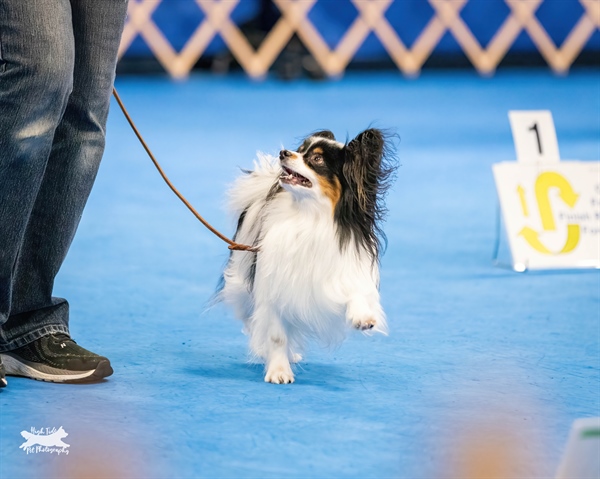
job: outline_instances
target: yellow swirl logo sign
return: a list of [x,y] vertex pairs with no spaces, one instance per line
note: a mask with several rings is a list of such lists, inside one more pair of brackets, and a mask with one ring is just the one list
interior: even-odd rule
[[[549,191],[553,188],[559,189],[559,196],[563,202],[571,208],[573,208],[579,199],[579,195],[574,191],[571,185],[565,177],[555,172],[545,172],[539,175],[535,183],[535,194],[540,215],[543,231],[556,231],[556,225],[549,196]],[[541,233],[527,226],[521,229],[519,235],[523,237],[531,247],[542,254],[551,255],[559,255],[568,253],[574,250],[578,244],[580,239],[580,226],[576,224],[567,224],[567,238],[563,247],[558,251],[552,251],[544,245],[540,239]],[[529,216],[525,195],[525,190],[519,185],[517,189],[519,196],[524,216]]]

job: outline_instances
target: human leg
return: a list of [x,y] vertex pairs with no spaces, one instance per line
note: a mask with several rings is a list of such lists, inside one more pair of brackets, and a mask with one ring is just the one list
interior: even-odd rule
[[[47,334],[45,327],[40,327],[49,317],[57,325],[66,325],[68,321],[68,304],[64,299],[52,297],[54,279],[68,251],[96,176],[104,148],[106,123],[115,71],[117,53],[127,5],[126,0],[81,1],[72,0],[72,28],[75,48],[73,78],[73,88],[61,121],[56,130],[49,159],[24,237],[14,273],[11,316],[3,328],[9,343],[5,349],[13,349]],[[22,337],[22,331],[27,331],[27,338]]]
[[[44,63],[44,55],[33,57],[11,45],[7,50],[1,42],[0,72],[4,74],[20,61],[54,65],[54,51],[71,51],[70,61],[63,64],[69,82],[57,122],[52,116],[50,140],[43,165],[39,169],[34,182],[26,184],[30,202],[20,210],[23,201],[10,197],[11,190],[5,189],[5,197],[14,201],[0,202],[0,213],[11,219],[25,217],[18,234],[11,234],[12,228],[0,229],[0,241],[13,246],[13,254],[0,258],[0,346],[7,373],[54,382],[79,382],[94,381],[113,374],[108,360],[77,345],[68,335],[68,305],[64,299],[52,297],[54,279],[67,253],[96,175],[104,145],[105,127],[119,41],[127,4],[126,0],[83,1],[79,0],[0,0],[0,40],[19,38],[36,37],[39,32],[26,21],[31,18],[42,19],[52,18],[50,31],[65,33],[59,42],[42,41],[40,47],[49,46],[47,53],[49,61]],[[19,150],[22,135],[16,134],[5,139],[8,147],[0,158],[0,184],[17,188],[19,172],[14,172],[16,160],[31,161],[31,151],[15,159],[11,150]],[[5,90],[0,90],[0,106],[14,105],[51,91],[47,84],[38,85],[39,91],[17,90],[4,83]],[[20,111],[10,111],[0,129],[9,131],[12,123],[18,123]],[[9,78],[19,85],[19,75],[24,76],[28,72],[16,69]],[[66,15],[55,15],[58,2]],[[41,136],[38,128],[32,128],[35,139]]]
[[[25,2],[18,0],[0,0],[0,133],[0,351],[16,338],[26,336],[26,331],[13,330],[13,337],[7,337],[5,327],[12,309],[14,274],[32,211],[42,183],[56,130],[65,110],[72,87],[74,56],[74,45],[71,24],[71,8],[68,0],[32,0]],[[39,328],[47,328],[46,332],[65,330],[67,325],[48,316],[47,321],[40,321]]]

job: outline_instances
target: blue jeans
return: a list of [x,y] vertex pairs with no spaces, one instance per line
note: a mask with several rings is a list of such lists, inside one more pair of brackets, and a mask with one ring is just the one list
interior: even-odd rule
[[54,280],[70,246],[97,173],[104,148],[106,121],[114,77],[118,47],[126,13],[127,0],[0,0],[0,352],[15,349],[54,332],[68,333],[68,302],[52,296]]

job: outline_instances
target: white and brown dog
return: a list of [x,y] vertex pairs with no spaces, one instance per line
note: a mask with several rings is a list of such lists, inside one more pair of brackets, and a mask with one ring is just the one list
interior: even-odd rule
[[348,326],[368,332],[387,332],[386,317],[379,302],[379,258],[383,236],[380,225],[384,213],[383,200],[395,169],[394,159],[385,133],[377,129],[368,129],[346,144],[338,142],[330,131],[317,132],[306,139],[296,151],[282,150],[277,158],[261,155],[253,171],[248,171],[235,182],[230,192],[230,207],[238,218],[235,241],[256,246],[259,252],[232,251],[217,298],[234,307],[235,314],[244,322],[252,353],[266,362],[265,382],[290,384],[295,379],[289,362],[298,362],[307,339],[313,338],[327,345],[337,344],[344,339]]

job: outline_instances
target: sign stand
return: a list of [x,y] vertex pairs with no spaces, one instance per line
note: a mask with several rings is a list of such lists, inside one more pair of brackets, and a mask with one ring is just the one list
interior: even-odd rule
[[499,201],[496,208],[495,239],[494,250],[492,260],[494,266],[504,269],[513,270],[513,266],[511,262],[500,258],[506,258],[507,255],[510,256],[510,251],[503,238],[506,238],[506,232],[502,218],[502,211]]

